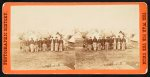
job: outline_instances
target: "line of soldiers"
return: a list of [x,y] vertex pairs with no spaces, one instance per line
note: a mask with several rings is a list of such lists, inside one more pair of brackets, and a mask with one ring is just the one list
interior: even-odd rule
[[89,50],[95,50],[93,51],[102,50],[107,50],[105,51],[109,50],[113,50],[111,49],[116,50],[125,50],[126,48],[126,41],[125,37],[121,38],[120,37],[119,35],[116,39],[116,37],[102,37],[104,38],[99,37],[98,40],[95,36],[93,39],[91,37],[86,39],[84,39],[83,46],[85,48]]
[[36,52],[43,51],[63,51],[64,49],[64,40],[62,38],[58,39],[57,37],[53,38],[54,37],[50,37],[48,38],[43,38],[45,39],[40,38],[40,39],[33,40],[33,38],[30,39],[32,40],[22,40],[20,43],[20,49],[24,51]]

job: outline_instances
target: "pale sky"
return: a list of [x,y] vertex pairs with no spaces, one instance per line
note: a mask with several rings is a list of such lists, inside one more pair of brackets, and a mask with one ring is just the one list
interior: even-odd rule
[[110,32],[110,31],[114,32],[118,32],[121,30],[122,30],[127,33],[134,33],[138,35],[139,37],[139,5],[137,4],[133,4],[135,5],[71,5],[65,6],[61,5],[57,6],[56,5],[44,6],[11,6],[11,32],[12,38],[17,36],[15,35],[21,32],[23,32],[32,31],[44,33],[49,32],[55,32],[59,31],[63,33],[71,33],[74,28],[78,28],[82,31],[84,31],[94,29],[102,30],[105,32]]

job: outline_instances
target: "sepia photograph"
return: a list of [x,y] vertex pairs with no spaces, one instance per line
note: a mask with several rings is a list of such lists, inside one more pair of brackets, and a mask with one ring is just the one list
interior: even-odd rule
[[11,6],[11,28],[10,35],[11,33],[10,40],[10,53],[11,69],[14,70],[135,70],[140,69],[140,50],[139,46],[140,41],[139,32],[140,32],[139,27],[139,4],[125,5],[120,5],[63,5],[55,5],[33,6],[29,5],[23,6]]

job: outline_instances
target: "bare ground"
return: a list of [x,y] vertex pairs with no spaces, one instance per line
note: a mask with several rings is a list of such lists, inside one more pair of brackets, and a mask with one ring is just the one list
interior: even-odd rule
[[87,51],[85,50],[81,47],[77,47],[73,50],[71,50],[60,52],[53,52],[49,51],[45,52],[33,52],[35,53],[28,52],[24,52],[19,50],[18,47],[14,46],[16,47],[12,47],[11,52],[11,69],[16,70],[66,70],[83,69],[139,69],[140,60],[139,59],[139,49],[137,48],[131,49],[127,49],[124,51],[111,51],[113,50],[105,51]]
[[17,49],[13,51],[16,51],[12,53],[11,58],[11,63],[12,69],[19,70],[36,70],[34,69],[39,70],[69,70],[67,69],[72,70],[76,68],[74,68],[75,62],[74,63],[75,58],[74,51],[70,51],[56,52],[49,52],[51,51],[43,52],[33,52],[35,53],[28,52],[24,52],[20,51]]
[[132,49],[127,49],[124,51],[119,50],[121,51],[116,50],[114,51],[115,50],[103,51],[105,50],[101,51],[86,51],[83,49],[78,48],[78,51],[76,53],[76,69],[139,69],[139,50],[138,48]]

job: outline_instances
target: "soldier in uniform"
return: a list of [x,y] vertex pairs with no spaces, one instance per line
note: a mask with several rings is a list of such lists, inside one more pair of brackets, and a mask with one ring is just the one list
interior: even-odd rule
[[64,44],[64,50],[68,50],[69,48],[68,40],[67,42],[65,39]]
[[83,43],[83,48],[86,48],[86,42],[87,44],[86,39],[87,38],[84,38]]
[[35,49],[34,42],[33,38],[31,38],[30,43],[30,51],[33,52],[34,52]]
[[117,43],[117,50],[120,50],[121,48],[121,39],[119,35],[116,41]]
[[51,41],[50,45],[51,49],[50,47],[51,51],[54,51],[54,45],[55,47],[54,42],[54,40],[52,36],[50,40]]
[[114,35],[113,40],[113,49],[116,50],[117,46],[116,41],[116,37]]
[[97,42],[98,42],[98,50],[101,50],[102,49],[102,45],[101,44],[102,40],[100,36]]
[[110,49],[113,49],[113,44],[114,40],[113,37],[110,37],[110,45],[109,43]]
[[42,46],[43,42],[41,37],[38,41],[39,52],[40,51],[44,50],[42,48]]
[[111,37],[109,37],[107,38],[108,42],[108,50],[111,49]]
[[58,44],[59,46],[58,42],[58,38],[56,37],[54,41],[55,49],[53,50],[58,51]]
[[88,50],[88,38],[85,37],[83,41],[83,48],[86,50],[84,51]]
[[30,46],[29,48],[30,43],[28,39],[26,40],[25,41],[25,51],[28,52],[30,51]]
[[95,36],[93,39],[93,50],[96,51],[97,49],[97,40]]
[[35,52],[38,52],[39,49],[38,44],[38,39],[36,39],[35,42]]
[[125,50],[126,46],[126,39],[123,37],[121,40],[121,49],[124,50]]
[[109,37],[106,37],[105,40],[105,50],[108,51],[109,47]]
[[63,51],[63,44],[64,46],[63,42],[64,43],[62,38],[60,38],[59,43],[59,51]]
[[22,50],[25,51],[26,51],[26,40],[25,39],[21,40],[23,41],[22,44]]
[[102,49],[103,51],[105,48],[105,37],[103,37],[101,41]]
[[91,37],[90,37],[87,42],[88,42],[88,50],[92,51],[90,50],[92,50],[92,46],[93,42]]
[[51,48],[51,38],[50,36],[47,40],[47,49],[50,50]]
[[43,50],[43,51],[47,51],[47,38],[44,38],[42,46]]
[[25,40],[21,39],[20,42],[20,50],[23,51],[24,51],[24,48]]

